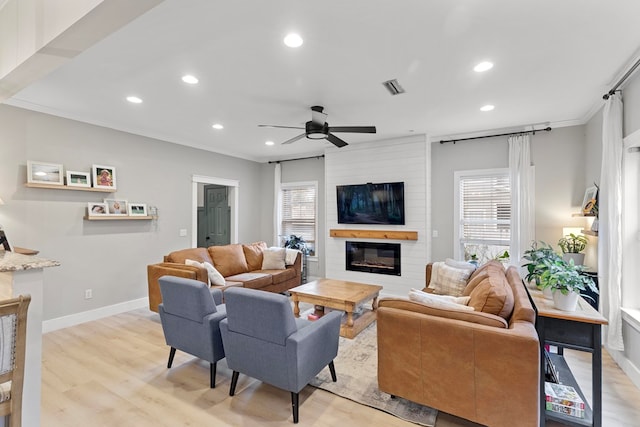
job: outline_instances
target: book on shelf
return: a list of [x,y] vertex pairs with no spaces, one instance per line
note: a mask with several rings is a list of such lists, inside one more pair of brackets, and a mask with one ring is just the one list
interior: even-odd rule
[[545,348],[544,352],[545,358],[545,380],[554,383],[559,383],[559,376],[557,370],[555,366],[552,362],[549,353],[548,349]]
[[549,382],[545,382],[545,396],[548,403],[558,404],[563,406],[576,408],[577,409],[584,410],[585,404],[573,386],[566,385]]
[[547,401],[545,407],[546,405],[546,410],[571,416],[579,418],[585,418],[585,410],[574,406],[568,406],[557,403]]

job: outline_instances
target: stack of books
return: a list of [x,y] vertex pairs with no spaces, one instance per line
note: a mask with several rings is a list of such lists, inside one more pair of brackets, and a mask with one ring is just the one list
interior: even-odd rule
[[585,404],[574,388],[570,386],[551,382],[545,382],[546,408],[547,410],[581,418],[585,418]]

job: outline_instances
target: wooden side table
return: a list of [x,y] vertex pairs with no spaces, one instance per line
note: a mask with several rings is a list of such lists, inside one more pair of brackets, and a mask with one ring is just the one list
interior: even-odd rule
[[[608,323],[605,318],[582,298],[579,299],[576,311],[568,312],[555,309],[552,300],[545,298],[539,290],[529,289],[533,301],[538,313],[536,325],[541,347],[540,388],[540,425],[545,426],[546,419],[555,420],[570,426],[585,426],[602,427],[602,355],[601,326]],[[545,356],[544,351],[546,343],[558,347],[558,354],[551,354],[551,360],[558,370],[561,383],[574,387],[585,403],[585,418],[580,418],[545,410]],[[575,379],[562,354],[563,348],[568,348],[592,353],[592,376],[593,398],[590,406]]]

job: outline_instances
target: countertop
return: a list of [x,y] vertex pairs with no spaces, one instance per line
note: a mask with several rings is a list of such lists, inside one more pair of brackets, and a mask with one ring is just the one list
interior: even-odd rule
[[15,252],[4,251],[0,251],[0,272],[7,272],[42,268],[60,266],[60,262],[34,256],[20,254]]

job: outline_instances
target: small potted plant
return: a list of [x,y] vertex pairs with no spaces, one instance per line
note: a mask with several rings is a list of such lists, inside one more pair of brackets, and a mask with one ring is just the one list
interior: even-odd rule
[[585,254],[581,252],[584,251],[587,245],[588,241],[584,235],[578,235],[571,233],[563,237],[557,242],[562,251],[564,260],[566,261],[573,260],[575,265],[583,265]]
[[546,267],[540,276],[540,283],[542,288],[549,288],[552,290],[554,305],[557,309],[565,311],[574,311],[581,291],[589,289],[597,295],[598,291],[592,278],[582,273],[585,268],[574,264],[573,260],[566,261],[559,257],[554,259],[550,258],[542,260]]
[[285,248],[294,249],[298,250],[304,254],[308,254],[308,248],[306,242],[302,236],[298,236],[291,234],[285,241],[284,246]]
[[524,279],[528,282],[533,281],[538,288],[542,290],[545,297],[550,298],[552,297],[551,287],[543,287],[541,278],[544,272],[548,270],[549,264],[556,260],[561,260],[561,258],[550,245],[542,241],[538,242],[534,241],[529,249],[525,251],[523,257],[527,262],[523,265],[527,270],[527,274]]

